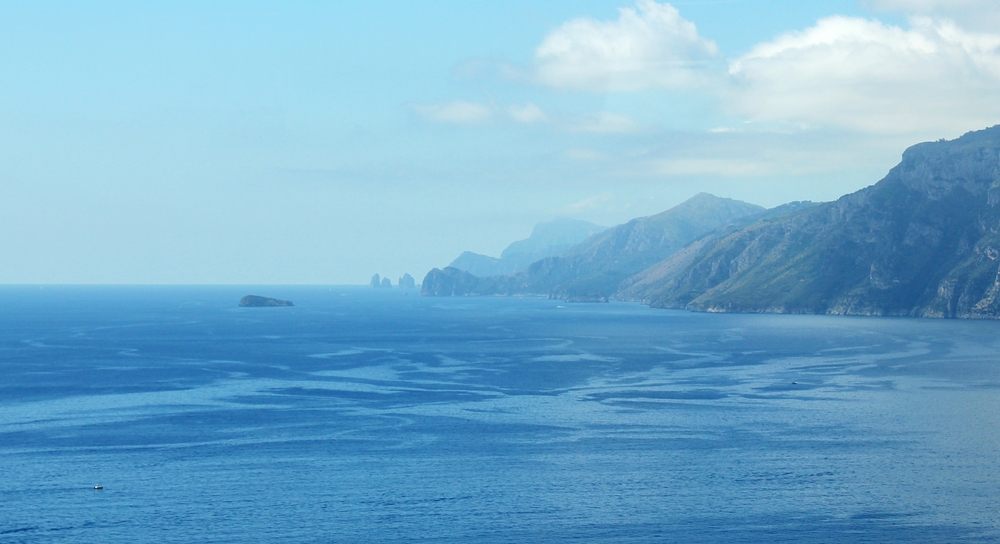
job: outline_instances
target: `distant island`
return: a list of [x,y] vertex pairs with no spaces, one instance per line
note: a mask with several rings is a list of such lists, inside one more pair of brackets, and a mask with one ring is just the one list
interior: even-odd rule
[[[371,277],[369,284],[370,287],[380,289],[389,289],[393,287],[391,280],[387,277],[382,277],[377,273]],[[404,273],[404,275],[399,278],[398,287],[402,289],[416,289],[416,284],[414,278],[408,273]]]
[[376,273],[372,277],[369,285],[374,288],[392,288],[391,280],[388,278],[380,278],[380,275]]
[[398,283],[398,287],[402,289],[416,289],[416,284],[414,278],[408,273],[404,273],[404,275],[399,279]]
[[239,303],[239,307],[290,307],[295,305],[290,301],[277,299],[253,295],[247,295],[242,298]]
[[623,300],[640,302],[654,307],[716,312],[819,314],[1000,319],[1000,125],[952,139],[914,145],[903,153],[902,161],[878,183],[828,203],[795,202],[767,210],[753,205],[702,193],[662,214],[636,219],[594,235],[560,253],[537,260],[517,272],[481,277],[455,266],[431,270],[423,280],[422,294],[434,296],[539,295],[571,301]]

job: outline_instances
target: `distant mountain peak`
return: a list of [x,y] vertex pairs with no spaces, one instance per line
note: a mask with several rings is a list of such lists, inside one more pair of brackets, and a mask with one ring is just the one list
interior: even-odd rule
[[519,261],[521,265],[518,270],[537,260],[559,253],[583,241],[594,234],[607,230],[607,228],[587,221],[567,218],[558,218],[536,224],[529,238],[511,243],[501,254],[501,259],[513,259]]
[[518,272],[533,262],[562,252],[592,235],[607,228],[585,221],[567,218],[557,218],[552,220],[539,223],[535,225],[529,238],[511,243],[498,258],[466,251],[453,261],[449,266],[472,274],[479,277],[498,276]]
[[1000,125],[954,139],[922,143],[906,149],[899,164],[878,183],[829,203],[799,208],[777,218],[758,221],[739,230],[708,239],[635,278],[626,296],[658,306],[713,311],[925,316],[930,317],[1000,317],[1000,157]]
[[[623,280],[664,259],[705,234],[745,217],[762,213],[765,208],[734,200],[721,198],[701,192],[683,203],[655,216],[634,219],[624,224],[599,232],[558,254],[536,260],[522,270],[509,276],[488,278],[475,282],[466,277],[438,270],[425,290],[425,294],[543,294],[571,300],[603,300],[617,292]],[[513,251],[517,246],[513,244],[508,250]]]

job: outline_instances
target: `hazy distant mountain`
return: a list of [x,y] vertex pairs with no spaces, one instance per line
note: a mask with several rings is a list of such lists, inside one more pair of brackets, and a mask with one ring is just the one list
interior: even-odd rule
[[769,221],[788,216],[821,205],[810,201],[798,201],[779,206],[758,214],[747,216],[709,233],[667,258],[623,281],[615,298],[626,300],[643,299],[651,290],[657,288],[676,273],[678,267],[699,255],[704,248],[731,234],[756,222]]
[[422,293],[436,295],[475,294],[541,294],[574,300],[601,300],[615,294],[624,280],[671,255],[699,237],[735,221],[765,211],[760,206],[702,193],[667,211],[653,216],[636,219],[594,235],[558,255],[537,260],[521,271],[507,276],[483,278],[475,281],[453,271],[433,269],[424,280]]
[[472,274],[479,277],[482,277],[507,274],[519,270],[511,263],[504,263],[501,259],[480,254],[469,251],[465,251],[447,266],[458,269]]
[[421,295],[442,296],[472,296],[496,294],[494,278],[480,278],[466,271],[450,266],[443,269],[435,268],[426,275],[421,285]]
[[563,218],[540,223],[535,226],[529,238],[511,243],[502,253],[500,259],[467,251],[465,251],[448,266],[468,272],[478,277],[497,276],[517,272],[537,260],[563,252],[593,235],[608,228],[585,221]]
[[538,260],[561,253],[582,242],[593,235],[608,230],[608,228],[585,221],[563,218],[558,218],[553,220],[536,224],[529,238],[511,243],[501,254],[501,259],[507,262],[522,263],[515,272]]
[[900,163],[879,183],[831,202],[782,217],[758,221],[740,230],[697,243],[636,278],[622,295],[657,306],[712,311],[727,311],[1000,318],[1000,126],[985,130],[969,133],[956,140],[920,144],[907,149]]

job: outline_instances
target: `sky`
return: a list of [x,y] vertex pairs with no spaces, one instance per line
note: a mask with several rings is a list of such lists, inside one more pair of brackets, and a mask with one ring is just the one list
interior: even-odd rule
[[509,243],[527,237],[535,223],[568,216],[609,226],[665,210],[702,191],[770,207],[796,200],[827,201],[879,181],[909,146],[1000,124],[1000,3],[995,0],[686,0],[669,3],[646,0],[271,2],[0,2],[0,284],[364,284],[375,272],[395,280],[406,271],[419,281],[431,267],[444,267],[464,249],[495,256]]

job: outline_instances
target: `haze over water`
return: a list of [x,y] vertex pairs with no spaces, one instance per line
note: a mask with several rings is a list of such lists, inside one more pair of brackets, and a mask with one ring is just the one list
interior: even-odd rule
[[[0,542],[151,542],[574,541],[655,542],[811,541],[825,542],[1000,541],[996,496],[1000,487],[999,322],[705,314],[657,310],[626,303],[576,305],[536,298],[433,298],[352,287],[44,287],[1,287],[7,307],[0,320]],[[236,308],[238,299],[249,292],[294,300],[294,308]]]

